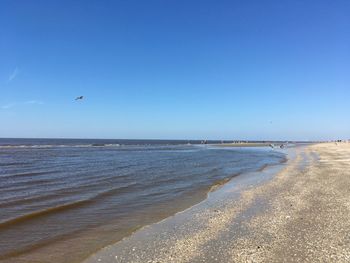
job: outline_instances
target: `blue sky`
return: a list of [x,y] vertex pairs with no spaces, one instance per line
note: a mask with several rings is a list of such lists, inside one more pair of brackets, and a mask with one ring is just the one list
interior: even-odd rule
[[[206,1],[185,0],[153,1],[5,1],[0,2],[0,137],[128,138],[209,139],[265,139],[308,140],[350,138],[350,1],[300,1],[296,0]],[[74,101],[75,96],[85,95],[84,101]]]

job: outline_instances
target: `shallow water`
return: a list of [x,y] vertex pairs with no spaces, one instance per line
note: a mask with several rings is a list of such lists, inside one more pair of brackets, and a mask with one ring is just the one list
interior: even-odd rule
[[42,262],[78,262],[102,247],[119,240],[141,226],[155,222],[190,206],[204,199],[212,186],[236,175],[258,170],[267,165],[276,164],[284,160],[284,155],[266,148],[222,148],[193,144],[189,145],[187,141],[97,140],[68,140],[46,139],[39,140],[21,139],[0,139],[0,259],[9,261],[32,262],[36,260]]

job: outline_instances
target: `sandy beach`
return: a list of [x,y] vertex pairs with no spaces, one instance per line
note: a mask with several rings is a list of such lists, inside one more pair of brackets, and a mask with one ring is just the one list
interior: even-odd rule
[[0,107],[0,263],[199,263],[350,262],[350,130],[349,113],[350,79],[348,71],[350,67],[350,1],[282,1],[278,0],[226,1],[83,1],[1,0],[0,16],[1,26]]
[[154,225],[146,227],[118,243],[105,248],[86,260],[85,263],[96,262],[350,262],[350,237],[348,232],[350,225],[350,144],[323,143],[304,147],[297,147],[289,151],[289,161],[284,165],[272,167],[243,178],[235,178],[218,190],[211,194],[207,200],[185,211]]

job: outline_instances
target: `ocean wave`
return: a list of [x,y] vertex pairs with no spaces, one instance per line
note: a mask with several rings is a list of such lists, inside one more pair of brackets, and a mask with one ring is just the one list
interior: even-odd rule
[[55,170],[56,171],[51,170],[53,171],[34,172],[29,172],[17,173],[1,175],[0,178],[4,179],[5,178],[15,177],[18,178],[25,178],[38,176],[43,175],[51,174],[55,173],[59,173],[61,171]]
[[[69,203],[67,203],[60,205],[43,209],[38,211],[31,212],[26,214],[20,215],[16,217],[4,220],[5,221],[0,221],[0,230],[6,227],[21,223],[48,215],[76,208],[85,205],[87,205],[94,202],[108,197],[117,194],[121,194],[129,191],[136,186],[140,186],[141,184],[135,182],[127,185],[108,189],[109,190],[99,192],[89,197]],[[1,204],[6,206],[6,203]],[[45,198],[45,196],[42,197]]]
[[5,220],[1,222],[0,223],[0,229],[1,229],[29,220],[44,216],[46,215],[55,213],[60,212],[64,210],[75,208],[82,205],[86,204],[90,202],[90,199],[82,199],[84,200],[79,200],[74,202],[61,205],[44,209],[42,210],[36,211]]

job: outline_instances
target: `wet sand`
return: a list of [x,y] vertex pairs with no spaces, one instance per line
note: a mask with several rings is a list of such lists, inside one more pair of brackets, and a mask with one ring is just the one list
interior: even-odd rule
[[289,160],[286,165],[275,166],[242,178],[235,178],[220,189],[211,194],[207,200],[187,210],[161,222],[144,228],[114,245],[105,248],[86,260],[87,263],[94,262],[350,262],[350,144],[319,144],[306,147],[298,147],[290,151]]

